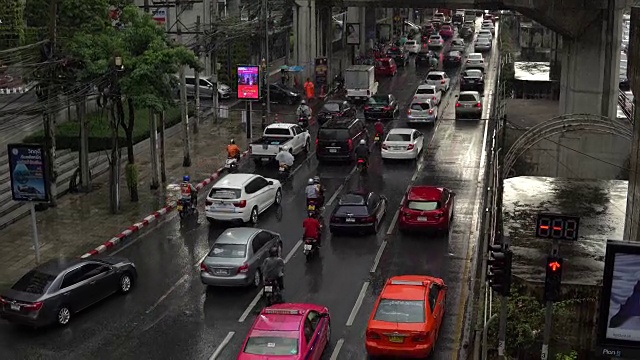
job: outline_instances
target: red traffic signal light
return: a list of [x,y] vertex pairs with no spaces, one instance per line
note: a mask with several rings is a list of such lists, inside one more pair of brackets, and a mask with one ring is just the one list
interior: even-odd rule
[[555,272],[560,270],[561,266],[560,262],[556,261],[550,261],[547,266],[549,267],[551,271]]
[[544,297],[544,301],[559,301],[561,293],[561,284],[563,265],[563,258],[551,256],[547,258],[546,265],[546,273],[545,282]]

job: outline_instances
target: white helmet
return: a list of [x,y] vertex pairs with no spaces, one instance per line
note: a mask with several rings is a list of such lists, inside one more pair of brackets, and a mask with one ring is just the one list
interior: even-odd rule
[[359,143],[361,145],[366,145],[366,141],[363,139],[361,139]]
[[302,100],[300,104],[302,105],[306,105],[306,101],[304,100]]
[[313,179],[311,178],[309,178],[308,181],[308,185],[313,185],[315,184]]
[[288,146],[282,146],[281,149],[281,151],[288,151],[289,150]]

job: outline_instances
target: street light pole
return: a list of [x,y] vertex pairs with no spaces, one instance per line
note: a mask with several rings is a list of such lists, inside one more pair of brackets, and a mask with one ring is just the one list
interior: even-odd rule
[[268,100],[267,98],[268,90],[267,77],[268,79],[267,70],[266,60],[264,57],[261,62],[261,68],[263,76],[262,77],[262,86],[263,92],[262,97],[263,101],[262,106],[262,111],[261,126],[263,132],[266,127],[267,107]]
[[270,100],[269,83],[268,85],[269,77],[269,65],[270,61],[269,56],[269,28],[268,23],[269,19],[268,12],[267,0],[263,0],[264,23],[265,31],[265,73],[264,71],[266,94],[266,102],[267,116],[271,116]]

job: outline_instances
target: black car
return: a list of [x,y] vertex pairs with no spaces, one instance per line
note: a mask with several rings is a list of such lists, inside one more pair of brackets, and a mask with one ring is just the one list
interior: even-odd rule
[[452,24],[455,26],[461,26],[464,22],[464,15],[460,14],[454,14],[452,18]]
[[354,117],[356,114],[356,107],[349,102],[345,100],[328,100],[318,112],[316,117],[319,124],[321,125],[331,119],[335,117]]
[[385,196],[370,192],[366,193],[354,192],[350,192],[340,198],[330,217],[330,232],[333,234],[346,231],[376,233],[384,215],[387,209],[387,200]]
[[125,294],[130,291],[137,277],[137,272],[134,264],[127,259],[114,257],[90,258],[88,259],[53,259],[38,266],[25,275],[0,296],[0,317],[14,323],[38,327],[46,326],[50,324],[67,325],[74,314],[96,303],[117,292]]
[[436,30],[432,24],[427,24],[429,25],[424,25],[422,28],[422,34],[423,36],[428,38],[428,37],[436,32]]
[[274,83],[269,86],[270,100],[272,102],[292,105],[297,103],[301,101],[302,97],[300,93],[296,90],[280,83]]
[[366,103],[364,107],[364,112],[365,120],[386,118],[387,119],[393,119],[398,112],[398,102],[394,95],[390,94],[378,94],[371,97]]
[[409,52],[402,47],[398,47],[394,46],[394,47],[389,48],[387,52],[387,57],[392,58],[396,62],[397,66],[406,66],[409,60]]
[[421,65],[429,65],[430,58],[435,57],[435,53],[431,50],[425,49],[421,49],[416,56],[415,61],[416,66]]
[[458,51],[449,51],[444,57],[443,64],[444,66],[449,68],[453,67],[457,67],[461,65],[462,57],[462,53]]
[[467,69],[461,73],[460,78],[460,91],[477,91],[482,94],[484,91],[484,75],[482,71],[477,69]]
[[464,25],[460,30],[459,34],[462,38],[467,40],[473,37],[474,33],[474,31],[470,26]]
[[316,141],[316,156],[319,161],[335,160],[342,161],[354,159],[354,149],[362,139],[368,142],[369,136],[365,124],[362,120],[354,117],[342,117],[340,118],[334,118],[324,123],[319,129]]

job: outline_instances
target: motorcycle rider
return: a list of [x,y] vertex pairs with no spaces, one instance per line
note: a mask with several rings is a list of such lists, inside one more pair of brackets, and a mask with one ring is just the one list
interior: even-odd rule
[[235,140],[231,138],[229,145],[227,145],[227,148],[228,158],[235,158],[239,160],[241,152],[239,147],[235,144]]
[[279,148],[279,151],[275,158],[278,162],[280,166],[285,166],[285,170],[293,166],[295,159],[293,155],[288,151],[288,147],[287,146],[283,146]]
[[384,125],[381,120],[378,120],[374,125],[375,130],[375,134],[379,135],[381,141],[383,140],[384,130]]
[[265,282],[276,281],[280,290],[284,289],[284,281],[283,283],[285,263],[283,259],[279,255],[278,248],[274,246],[269,249],[269,257],[266,258],[263,263],[261,269],[263,273],[263,279]]
[[370,152],[365,140],[361,139],[358,146],[357,146],[355,150],[356,160],[360,160],[360,159],[364,160],[365,164],[365,166],[368,166],[368,159]]
[[311,238],[316,240],[316,245],[321,248],[321,234],[322,226],[316,218],[315,212],[309,212],[308,217],[304,220],[302,225],[304,230],[303,239]]
[[430,68],[433,70],[437,70],[439,64],[439,60],[436,57],[435,52],[433,57],[432,55],[429,59]]
[[318,198],[318,207],[320,208],[323,206],[324,202],[324,198],[325,188],[321,185],[320,178],[319,176],[315,176],[313,179],[317,190]]
[[317,187],[314,181],[314,179],[310,178],[308,180],[308,184],[305,189],[306,198],[307,200],[307,205],[311,199],[312,200],[313,200],[319,208],[320,204],[319,199],[320,195]]
[[187,174],[183,177],[183,181],[181,185],[181,199],[186,200],[184,199],[189,199],[192,207],[195,208],[197,205],[197,190],[190,182],[190,178]]
[[307,105],[305,100],[302,100],[299,106],[296,111],[297,116],[300,117],[304,117],[308,120],[311,116],[311,108]]

